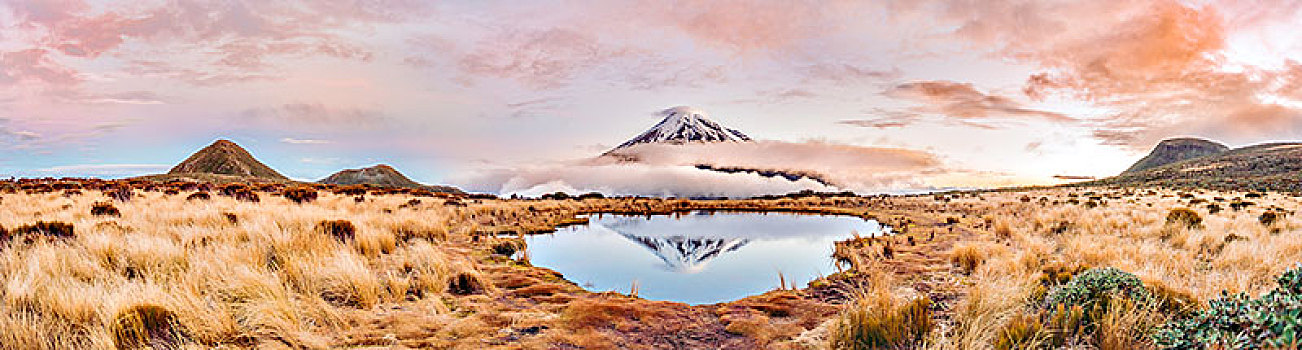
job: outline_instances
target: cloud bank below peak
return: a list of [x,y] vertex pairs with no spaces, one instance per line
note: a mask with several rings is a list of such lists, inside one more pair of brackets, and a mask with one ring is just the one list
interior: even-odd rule
[[[745,197],[768,194],[782,194],[804,190],[825,191],[851,190],[862,193],[896,192],[930,188],[927,177],[942,173],[941,162],[931,153],[906,149],[866,147],[818,141],[801,142],[757,141],[751,142],[691,143],[687,144],[643,144],[619,150],[618,154],[543,165],[476,170],[452,176],[449,182],[468,190],[532,196],[559,191],[570,193],[599,192],[611,195],[639,195],[693,197]],[[827,184],[805,176],[792,180],[779,176],[763,176],[755,172],[723,172],[701,169],[697,165],[725,168],[815,174]]]

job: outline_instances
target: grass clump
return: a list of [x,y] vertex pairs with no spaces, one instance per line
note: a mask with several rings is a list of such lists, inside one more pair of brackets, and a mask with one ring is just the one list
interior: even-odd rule
[[117,349],[163,348],[165,349],[176,348],[188,338],[184,329],[177,320],[175,313],[163,307],[150,304],[140,304],[129,307],[117,314],[114,321],[110,326],[110,333]]
[[1153,339],[1158,347],[1164,349],[1224,349],[1297,348],[1302,334],[1302,265],[1286,271],[1276,279],[1277,285],[1274,289],[1255,299],[1244,293],[1229,294],[1223,291],[1221,296],[1208,302],[1208,308],[1195,311],[1189,315],[1169,322],[1154,334]]
[[872,349],[906,347],[920,342],[936,326],[931,318],[931,299],[924,297],[915,299],[903,305],[897,305],[892,296],[884,294],[868,298],[859,298],[837,316],[834,328],[829,338],[829,346],[834,349]]
[[1044,326],[1038,318],[1023,314],[1018,314],[1001,329],[995,339],[993,345],[994,349],[999,350],[1033,349],[1041,347],[1046,340],[1047,334]]
[[980,247],[970,244],[966,244],[955,247],[950,254],[953,265],[959,267],[964,274],[971,274],[984,262],[986,258]]
[[357,229],[353,223],[347,220],[325,220],[318,223],[316,227],[317,231],[333,237],[342,242],[352,241],[356,236]]
[[1167,225],[1174,225],[1192,229],[1202,227],[1203,218],[1196,212],[1187,208],[1174,208],[1167,213],[1166,220]]

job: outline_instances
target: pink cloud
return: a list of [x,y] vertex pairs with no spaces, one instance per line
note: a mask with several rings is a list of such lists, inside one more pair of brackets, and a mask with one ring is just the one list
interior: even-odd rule
[[60,64],[50,57],[50,52],[44,49],[35,48],[10,52],[0,52],[0,83],[8,82],[12,83],[37,82],[55,85],[69,85],[77,83],[82,80],[76,71]]
[[884,93],[888,96],[918,101],[923,103],[914,108],[914,112],[938,114],[953,118],[964,119],[1008,118],[1030,118],[1047,120],[1057,122],[1067,122],[1076,120],[1062,114],[1037,110],[1025,107],[1020,103],[1008,97],[983,93],[975,88],[972,84],[946,81],[917,81],[896,85]]

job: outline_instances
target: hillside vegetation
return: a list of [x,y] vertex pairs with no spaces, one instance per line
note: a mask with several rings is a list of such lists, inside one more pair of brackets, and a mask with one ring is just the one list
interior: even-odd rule
[[1273,143],[1240,148],[1207,156],[1189,159],[1135,172],[1127,172],[1115,177],[1079,184],[1087,185],[1158,186],[1193,189],[1241,190],[1302,192],[1302,143]]

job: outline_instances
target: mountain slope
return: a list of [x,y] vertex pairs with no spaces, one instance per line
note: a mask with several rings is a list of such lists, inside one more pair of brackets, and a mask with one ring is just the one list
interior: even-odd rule
[[381,186],[398,187],[417,188],[423,186],[402,174],[390,166],[383,164],[370,167],[357,169],[346,169],[335,173],[319,181],[318,183],[340,185],[350,185],[367,184]]
[[1271,143],[1240,148],[1202,157],[1193,158],[1139,171],[1123,173],[1115,177],[1089,182],[1078,183],[1078,185],[1160,186],[1182,188],[1204,188],[1222,190],[1249,190],[1302,192],[1302,143]]
[[1229,150],[1228,146],[1212,141],[1195,138],[1174,138],[1161,141],[1148,155],[1138,161],[1122,174],[1135,173],[1164,165],[1200,157],[1222,153]]
[[685,106],[680,106],[667,109],[659,113],[665,117],[658,124],[634,138],[627,141],[607,153],[626,148],[637,144],[656,143],[720,142],[743,142],[752,141],[749,137],[739,131],[725,127],[709,119],[707,115],[702,110]]
[[168,175],[193,174],[210,174],[249,178],[275,180],[287,180],[289,179],[259,161],[243,148],[228,140],[219,140],[200,150],[169,170]]
[[424,185],[412,180],[389,165],[381,164],[370,167],[357,169],[346,169],[335,173],[317,182],[322,184],[343,185],[369,185],[385,187],[416,188],[429,190],[434,192],[457,193],[465,193],[459,189],[449,186],[436,186]]

